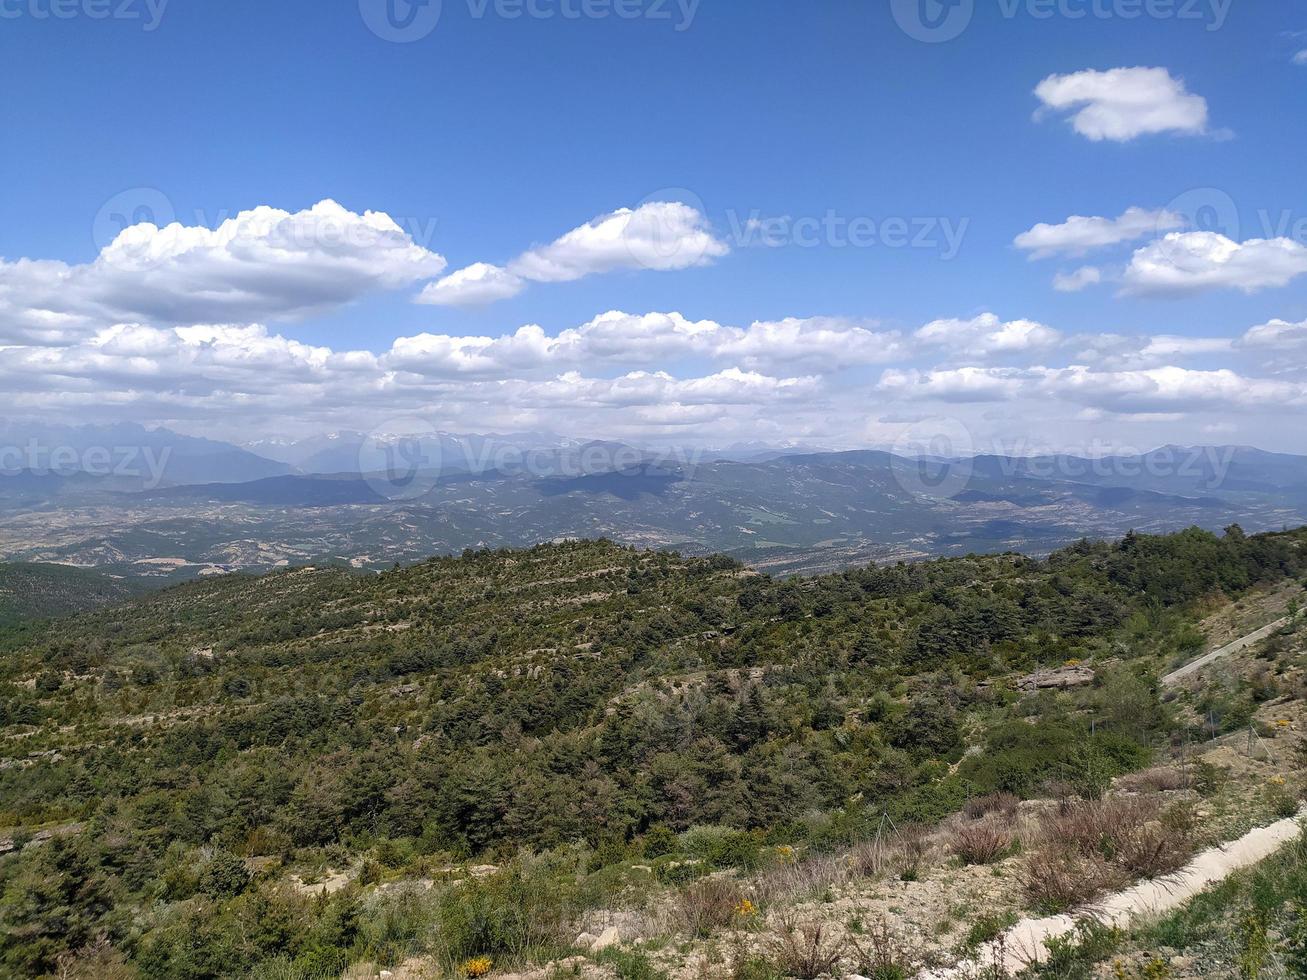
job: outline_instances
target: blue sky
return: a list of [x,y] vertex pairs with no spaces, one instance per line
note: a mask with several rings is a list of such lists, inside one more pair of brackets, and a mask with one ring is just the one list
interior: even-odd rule
[[[770,0],[628,0],[632,18],[585,16],[580,0],[536,0],[549,17],[513,16],[513,0],[444,0],[435,29],[411,43],[391,43],[368,28],[373,2],[98,0],[122,16],[92,17],[96,1],[48,0],[2,0],[0,33],[5,149],[0,161],[0,288],[10,281],[9,367],[0,366],[17,414],[132,418],[194,430],[308,431],[414,414],[441,428],[534,426],[651,441],[762,438],[840,445],[891,444],[936,414],[963,420],[978,442],[1015,435],[1070,445],[1235,440],[1306,451],[1301,428],[1307,287],[1296,253],[1248,256],[1250,280],[1194,273],[1178,287],[1153,267],[1143,289],[1131,255],[1169,234],[1207,229],[1211,213],[1230,242],[1275,238],[1306,247],[1305,143],[1307,16],[1287,3],[975,0],[964,30],[946,43],[924,43],[900,27],[916,3]],[[208,229],[257,206],[300,212],[328,198],[350,213],[383,212],[444,266],[398,278],[391,267],[346,289],[328,262],[268,287],[279,301],[221,306],[226,333],[196,332],[215,312],[149,297],[180,288],[166,269],[130,269],[75,310],[16,283],[22,258],[87,267],[106,245],[105,207]],[[444,305],[413,302],[429,283],[476,262],[509,269],[517,256],[623,207],[682,202],[715,246],[684,268],[586,258],[557,281],[529,281],[495,303]],[[436,364],[431,350],[461,336],[503,338],[531,323],[552,339],[614,309],[636,316],[675,313],[749,333],[750,324],[815,319],[820,357],[775,329],[711,348],[676,342],[638,356],[580,346],[569,361]],[[1059,226],[1073,215],[1114,219],[1131,209],[1186,218],[1111,245],[1034,259],[1013,240],[1040,222]],[[1130,86],[1175,105],[1131,106],[1126,135],[1095,138],[1071,125],[1084,100],[1050,108],[1034,92],[1051,75],[1075,85]],[[888,218],[921,233],[924,247],[853,246],[827,228],[884,227]],[[640,395],[580,386],[574,399],[556,390],[562,375],[606,383],[635,373],[676,381]],[[984,316],[1045,327],[1060,337],[1020,348],[975,340],[996,333]],[[429,336],[424,361],[339,367],[348,351],[384,358],[399,338]],[[1102,334],[1147,345],[1157,336],[1230,341],[1196,351],[1165,344],[1131,360],[1107,351]],[[848,350],[882,341],[893,350],[842,364],[840,331],[853,327]],[[1074,292],[1053,288],[1054,277],[1090,266],[1101,281]],[[750,376],[716,402],[711,379],[732,370]],[[940,319],[961,325],[932,346],[915,335]],[[38,316],[74,317],[59,331],[20,330]],[[1067,398],[1060,392],[1103,387],[1124,392],[1115,399]],[[745,226],[750,217],[771,221],[772,248]],[[323,294],[280,303],[285,289],[314,289],[317,272]],[[1162,73],[1148,78],[1080,74],[1144,68]],[[795,243],[794,223],[819,227],[809,244]],[[1247,331],[1275,321],[1286,325],[1248,344]],[[242,291],[218,271],[205,289]],[[1059,404],[1032,421],[1030,405]],[[1184,113],[1201,100],[1202,122]]]

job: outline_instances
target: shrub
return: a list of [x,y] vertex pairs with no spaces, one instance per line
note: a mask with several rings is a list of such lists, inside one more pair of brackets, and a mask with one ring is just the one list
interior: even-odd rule
[[772,949],[776,964],[785,975],[805,980],[812,980],[824,974],[832,973],[841,956],[841,945],[829,934],[826,924],[819,921],[808,921],[800,922],[790,917],[782,920],[779,930],[772,942]]
[[1013,842],[1011,834],[993,823],[983,822],[962,827],[956,833],[951,845],[954,854],[960,858],[965,865],[988,865],[1000,859],[1007,853]]
[[216,850],[202,868],[198,877],[198,889],[210,898],[225,898],[238,895],[247,888],[252,878],[243,860],[226,850]]
[[438,897],[435,912],[440,956],[449,967],[475,957],[490,956],[499,961],[519,962],[528,957],[562,951],[576,906],[575,885],[571,879],[545,861],[523,861],[482,879],[471,878],[450,887]]
[[968,801],[963,812],[969,819],[978,820],[996,812],[1008,818],[1015,816],[1019,805],[1019,799],[1016,795],[1006,792],[997,792],[974,798]]
[[1099,856],[1112,859],[1128,837],[1149,820],[1157,816],[1158,808],[1155,802],[1138,799],[1116,798],[1102,801],[1068,801],[1062,804],[1056,812],[1044,818],[1042,830],[1045,838],[1055,846],[1066,846],[1084,857]]
[[1017,923],[1018,917],[1013,911],[1001,914],[991,913],[981,914],[970,926],[963,941],[963,947],[969,951],[974,951],[981,946],[994,940]]
[[1118,788],[1125,792],[1165,792],[1186,789],[1188,781],[1184,773],[1174,767],[1168,766],[1146,770],[1128,775],[1118,781]]
[[916,973],[920,965],[920,957],[914,954],[904,939],[881,916],[859,935],[850,935],[847,941],[848,952],[854,963],[854,973],[872,980],[905,980]]
[[1116,862],[1134,877],[1153,878],[1173,873],[1184,867],[1188,862],[1192,849],[1191,821],[1164,815],[1163,819],[1139,825],[1118,844]]
[[1028,897],[1038,910],[1052,914],[1060,913],[1089,902],[1105,890],[1122,883],[1122,874],[1100,857],[1087,857],[1069,849],[1045,848],[1029,856],[1021,875],[1022,883]]
[[715,930],[725,928],[734,922],[744,896],[738,883],[720,878],[706,878],[695,882],[680,891],[674,904],[675,915],[686,931],[695,936],[706,937]]
[[645,953],[611,947],[594,955],[598,962],[612,966],[616,974],[617,980],[665,980],[666,974],[655,967]]
[[1299,797],[1282,784],[1270,783],[1263,792],[1266,802],[1273,815],[1281,819],[1292,817],[1299,811]]
[[675,852],[678,844],[677,834],[663,824],[652,826],[642,839],[642,852],[646,858],[651,859],[663,856]]
[[681,835],[680,844],[683,852],[706,863],[715,869],[738,868],[744,870],[755,870],[760,863],[761,845],[759,838],[752,833],[714,826],[701,826],[692,828]]
[[359,950],[369,957],[386,964],[393,964],[423,949],[428,943],[436,915],[431,894],[419,886],[409,885],[375,893],[360,908],[357,921]]
[[918,826],[904,826],[891,840],[897,860],[900,876],[904,881],[912,881],[918,878],[921,868],[930,853],[930,840],[926,830]]

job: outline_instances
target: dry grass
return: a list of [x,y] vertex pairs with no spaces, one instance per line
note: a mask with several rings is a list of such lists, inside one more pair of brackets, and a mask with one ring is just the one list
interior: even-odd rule
[[1006,855],[1013,843],[1012,833],[991,821],[985,821],[963,826],[955,833],[951,846],[953,853],[967,865],[986,865],[994,863]]
[[1036,908],[1044,912],[1056,913],[1087,904],[1107,890],[1124,883],[1124,875],[1101,857],[1088,857],[1070,850],[1049,848],[1030,855],[1021,874],[1022,883],[1028,897]]
[[1058,912],[1091,901],[1104,891],[1121,886],[1131,879],[1157,877],[1172,873],[1185,866],[1195,846],[1193,814],[1188,807],[1179,806],[1164,810],[1157,799],[1116,797],[1095,801],[1067,801],[1043,818],[1039,845],[1027,860],[1022,880],[1028,895],[1037,906]]
[[778,930],[770,944],[772,958],[776,965],[785,975],[803,980],[813,980],[820,976],[833,973],[841,958],[844,944],[832,933],[828,924],[818,920],[799,921],[790,915],[780,921]]
[[1018,810],[1020,801],[1016,795],[1004,791],[970,799],[965,806],[963,812],[968,819],[975,820],[980,820],[992,814],[998,814],[1008,819],[1014,818]]
[[706,937],[716,930],[723,929],[733,924],[745,895],[739,882],[721,877],[712,877],[699,880],[683,888],[675,897],[672,909],[674,921],[686,932],[696,937]]
[[915,879],[925,867],[937,858],[935,835],[920,826],[910,825],[876,840],[859,844],[840,855],[812,855],[797,862],[765,870],[754,879],[753,895],[768,906],[776,906],[845,886],[857,881],[895,876],[908,880]]
[[902,935],[892,928],[887,920],[882,916],[873,921],[862,935],[849,935],[847,939],[847,954],[852,962],[853,972],[860,976],[871,978],[910,977],[918,971],[922,964],[922,958],[911,948]]
[[1129,793],[1154,793],[1176,791],[1190,788],[1184,774],[1175,767],[1167,766],[1154,768],[1126,775],[1117,780],[1116,786],[1119,791]]
[[1149,799],[1116,797],[1108,799],[1091,801],[1077,800],[1063,802],[1057,810],[1044,818],[1042,830],[1045,839],[1051,846],[1068,848],[1086,857],[1097,856],[1111,858],[1123,843],[1143,825],[1157,816],[1160,808],[1157,801]]

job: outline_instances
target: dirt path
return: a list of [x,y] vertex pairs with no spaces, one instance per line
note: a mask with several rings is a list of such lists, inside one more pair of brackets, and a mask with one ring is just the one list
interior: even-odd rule
[[[1181,906],[1209,886],[1222,880],[1235,871],[1259,862],[1299,836],[1302,830],[1298,820],[1307,814],[1306,809],[1297,815],[1254,830],[1235,841],[1204,851],[1179,872],[1166,878],[1143,882],[1107,898],[1084,912],[1106,925],[1125,928],[1137,917],[1163,913]],[[983,946],[975,959],[947,969],[922,971],[917,980],[964,980],[1000,962],[1009,971],[1016,972],[1046,955],[1046,940],[1067,935],[1075,930],[1077,919],[1067,914],[1038,919],[1024,919],[1007,931],[1001,938]]]
[[1290,622],[1290,617],[1284,617],[1203,656],[1164,676],[1160,682],[1165,686],[1171,685],[1193,674],[1219,659],[1242,650],[1267,637]]

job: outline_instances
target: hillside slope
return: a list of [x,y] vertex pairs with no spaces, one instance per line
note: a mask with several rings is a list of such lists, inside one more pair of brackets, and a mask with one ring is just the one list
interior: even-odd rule
[[[329,567],[191,583],[50,626],[35,642],[11,634],[0,667],[0,815],[17,839],[52,832],[0,866],[0,963],[15,977],[53,971],[58,954],[105,938],[147,977],[249,976],[262,961],[282,955],[302,960],[300,975],[365,954],[394,960],[418,939],[382,939],[362,926],[388,868],[431,879],[468,860],[507,862],[523,848],[547,856],[548,895],[580,902],[579,887],[600,888],[614,862],[708,847],[701,868],[757,861],[763,844],[824,849],[870,836],[887,813],[898,823],[940,819],[980,793],[1032,794],[1052,781],[1123,772],[1142,764],[1173,723],[1151,676],[1131,666],[1193,654],[1192,604],[1305,572],[1304,532],[1245,537],[1236,527],[1222,538],[1200,531],[1075,546],[1041,561],[1011,554],[857,570],[808,580],[772,581],[725,559],[642,552],[601,541],[550,545],[519,552],[478,552],[369,576]],[[1094,664],[1096,682],[1069,701],[1023,692],[1016,682],[1025,672],[1072,661]],[[285,888],[335,869],[355,884],[312,908]]]
[[106,604],[124,601],[140,593],[143,589],[131,581],[116,578],[90,570],[58,565],[19,563],[0,564],[0,628],[27,620],[56,617],[90,610]]

